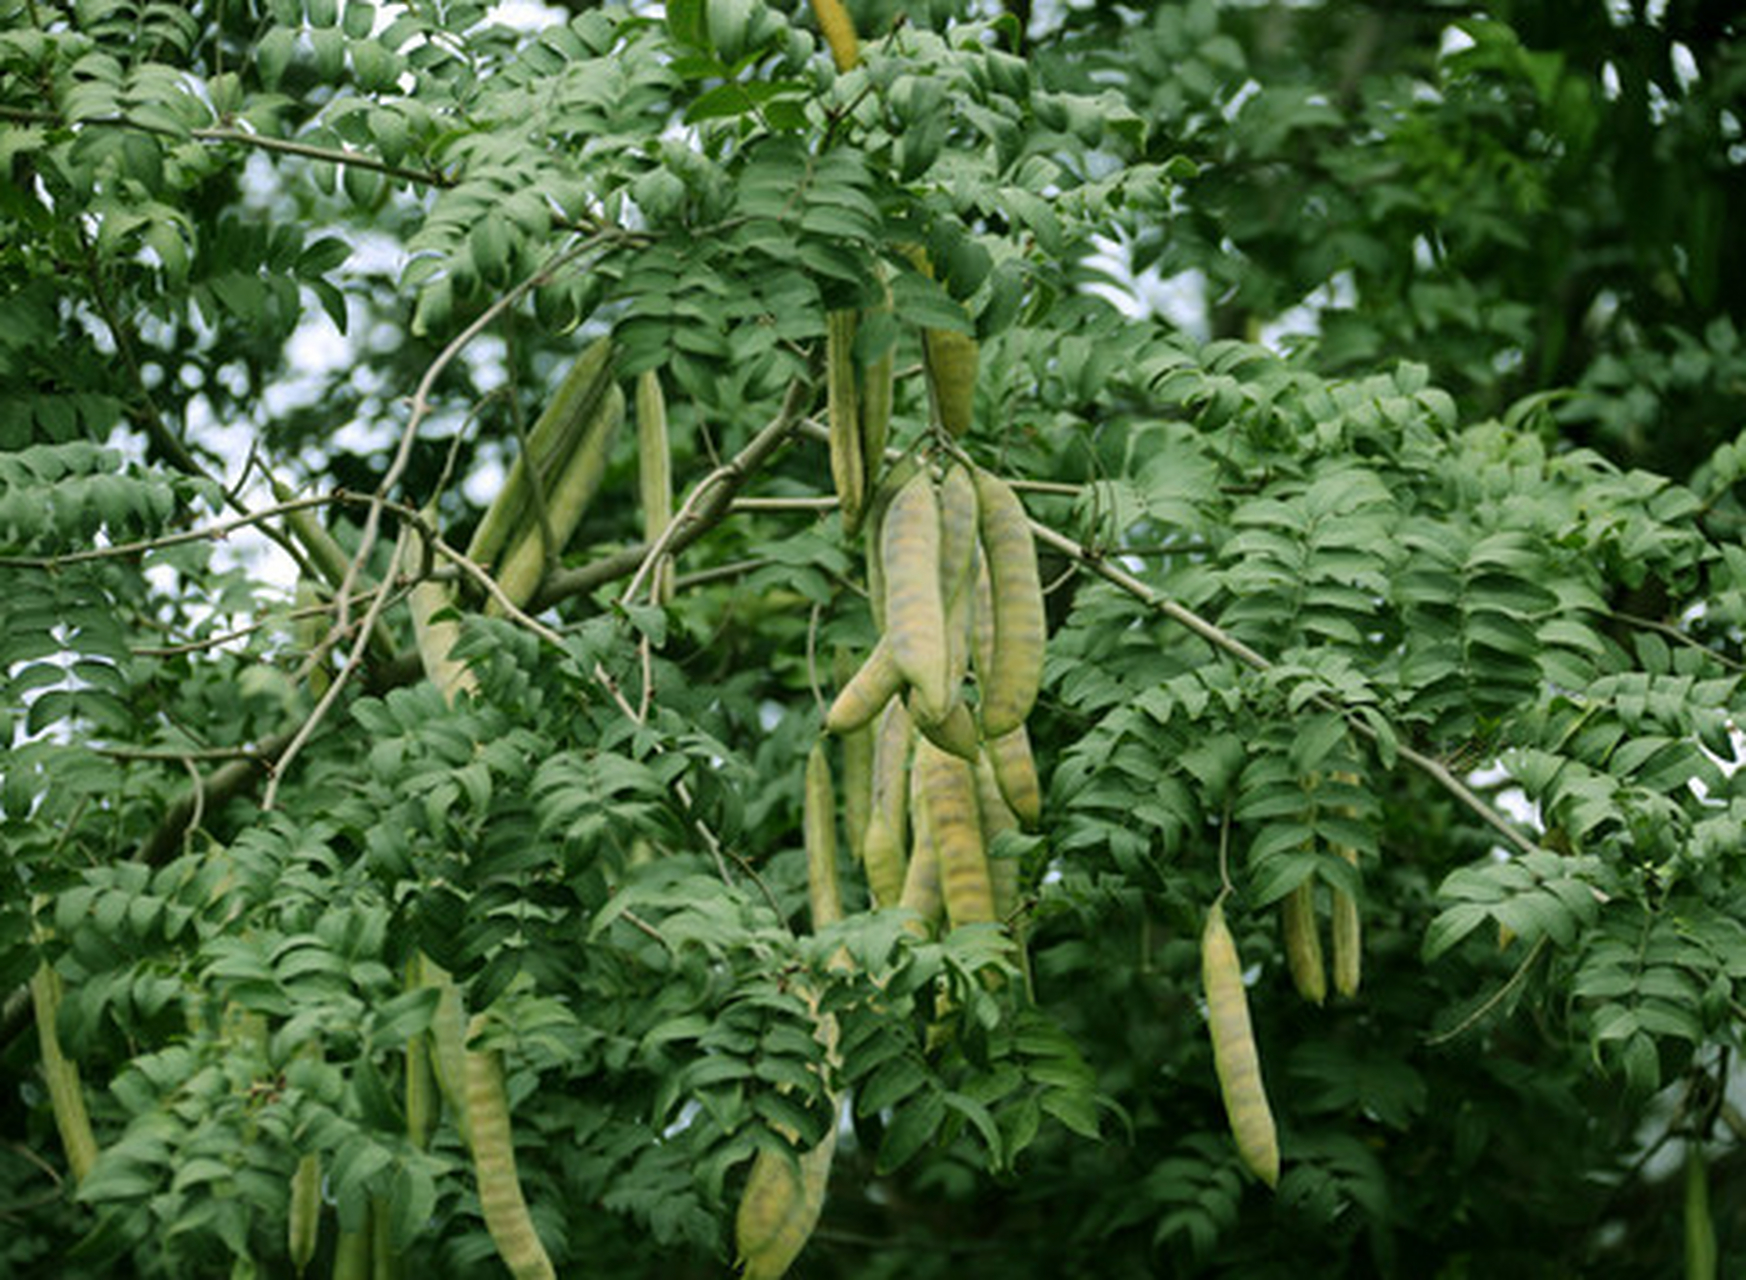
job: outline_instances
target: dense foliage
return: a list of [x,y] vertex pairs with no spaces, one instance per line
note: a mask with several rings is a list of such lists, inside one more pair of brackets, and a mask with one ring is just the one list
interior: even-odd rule
[[[501,1275],[454,1107],[430,1127],[416,1098],[447,971],[504,1067],[522,1188],[558,1274],[718,1275],[734,1260],[734,1209],[756,1153],[812,1147],[841,1122],[823,1215],[797,1276],[1636,1276],[1746,1257],[1746,1121],[1729,1101],[1746,995],[1746,780],[1736,783],[1745,692],[1746,315],[1746,41],[1725,3],[991,5],[855,0],[860,65],[838,71],[807,5],[740,0],[554,9],[513,25],[459,0],[0,0],[0,992],[0,1273],[67,1276],[293,1275],[293,1172],[317,1156],[323,1205],[312,1274],[343,1274],[368,1228],[379,1274]],[[866,542],[834,514],[824,369],[827,312],[861,311],[857,360],[897,355],[893,449],[936,459],[952,448],[1015,483],[1038,527],[1050,627],[1042,696],[1028,726],[1046,791],[1041,827],[990,850],[1021,868],[1023,964],[998,925],[917,936],[841,853],[845,920],[810,926],[802,774],[832,692],[874,641]],[[635,431],[614,438],[599,489],[526,612],[505,608],[458,553],[574,360],[603,334],[623,393],[658,375],[681,510],[670,599],[647,553]],[[1238,1161],[1206,1037],[1199,934],[1218,900],[1239,948],[1284,1170],[1271,1192]],[[1358,901],[1364,936],[1359,993],[1309,1004],[1288,978],[1278,907],[1305,883]],[[952,443],[930,417],[922,330],[973,332],[981,347],[973,429]],[[448,699],[421,667],[407,595],[436,582],[453,593],[476,689]],[[61,1052],[76,1068],[97,1151],[88,1172],[68,1139]]]

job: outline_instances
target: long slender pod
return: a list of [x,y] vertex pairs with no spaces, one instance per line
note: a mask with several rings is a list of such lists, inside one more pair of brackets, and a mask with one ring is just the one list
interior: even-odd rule
[[319,1155],[312,1152],[302,1155],[292,1175],[287,1226],[289,1256],[297,1275],[302,1276],[315,1253],[318,1241],[321,1206],[321,1165]]
[[977,557],[978,508],[975,485],[966,467],[955,463],[947,467],[939,488],[940,534],[940,578],[946,633],[949,695],[955,699],[969,668]]
[[[467,1049],[465,1055],[466,1107],[471,1131],[470,1136],[479,1199],[486,1226],[504,1262],[517,1280],[555,1280],[555,1270],[536,1232],[518,1176],[501,1060],[496,1051]],[[485,1018],[477,1014],[470,1025],[470,1038],[477,1035]]]
[[[477,694],[478,680],[465,663],[452,657],[453,648],[460,637],[459,623],[451,616],[441,616],[453,603],[452,593],[445,583],[424,579],[412,586],[408,599],[416,647],[426,674],[452,705],[457,693]],[[401,563],[422,564],[425,554],[423,536],[411,522],[403,526],[403,537],[407,540],[408,553]],[[427,521],[434,521],[435,507],[426,507],[422,513]]]
[[333,1280],[371,1280],[371,1254],[372,1232],[367,1210],[364,1219],[355,1230],[342,1230],[337,1238],[332,1271]]
[[917,693],[921,718],[941,720],[949,710],[948,659],[939,571],[940,521],[932,483],[925,471],[914,475],[893,498],[883,520],[881,546],[886,585],[885,634],[898,670]]
[[1040,824],[1042,800],[1041,787],[1027,729],[1022,725],[1010,733],[986,740],[984,746],[1002,795],[1025,830],[1034,830]]
[[924,740],[917,743],[916,762],[920,795],[926,810],[927,827],[939,862],[939,873],[946,914],[953,927],[996,920],[993,892],[978,810],[973,770],[968,763]]
[[867,480],[860,422],[853,350],[857,313],[851,309],[830,310],[826,318],[826,370],[829,453],[833,480],[845,532],[851,535],[861,526],[867,503]]
[[837,840],[834,787],[830,766],[823,742],[815,742],[808,755],[805,767],[803,805],[803,837],[806,856],[812,927],[815,932],[842,919],[842,909],[837,872]]
[[62,993],[61,978],[53,968],[43,962],[32,977],[30,985],[38,1034],[43,1077],[48,1091],[52,1112],[74,1182],[82,1182],[96,1162],[98,1150],[85,1102],[78,1067],[64,1054],[59,1040],[57,1022]]
[[841,687],[827,712],[825,724],[828,731],[837,734],[849,734],[871,722],[902,687],[904,678],[898,667],[888,638],[882,636],[849,681]]
[[845,72],[857,65],[859,54],[858,42],[851,18],[841,0],[811,0],[814,15],[830,49],[835,66],[839,72]]
[[[538,475],[548,486],[567,462],[612,382],[609,365],[612,349],[610,339],[602,337],[582,352],[528,433],[528,451]],[[529,457],[517,455],[501,489],[488,508],[467,546],[468,558],[486,567],[492,566],[518,529],[526,530],[533,499]]]
[[[873,769],[876,729],[870,721],[842,736],[843,759],[842,780],[844,820],[851,855],[857,862],[863,858],[865,838],[872,802]],[[840,684],[852,660],[847,650],[837,649],[834,659],[835,672]]]
[[393,1222],[390,1210],[390,1202],[386,1196],[378,1195],[371,1198],[371,1280],[400,1280],[405,1271],[404,1260],[393,1246]]
[[1006,925],[1012,936],[1027,995],[1035,995],[1029,966],[1022,898],[1022,869],[1017,857],[996,855],[995,845],[1001,835],[1019,830],[1020,822],[1000,790],[991,759],[985,750],[978,758],[975,768],[976,793],[996,918]]
[[429,1032],[431,1051],[430,1062],[442,1096],[456,1118],[457,1130],[466,1141],[470,1133],[467,1109],[466,1056],[465,1048],[467,1021],[462,994],[452,976],[428,957],[420,955],[418,959],[421,984],[435,988],[439,993]]
[[912,932],[924,937],[931,935],[943,913],[940,866],[936,847],[928,828],[928,816],[920,793],[920,770],[911,770],[911,850],[899,905],[915,912],[919,919],[911,925]]
[[[648,369],[638,376],[635,394],[639,489],[643,515],[644,541],[651,546],[659,539],[673,518],[673,490],[669,432],[665,398],[658,370]],[[663,606],[671,602],[674,588],[674,566],[670,557],[664,557],[656,569],[656,597]]]
[[1683,1209],[1686,1280],[1716,1280],[1718,1263],[1717,1241],[1710,1203],[1707,1169],[1701,1142],[1694,1137],[1687,1142],[1685,1161]]
[[[1356,996],[1360,987],[1362,971],[1362,925],[1359,905],[1354,895],[1336,885],[1332,890],[1331,939],[1333,982],[1335,990],[1342,998],[1350,999]],[[1357,775],[1347,772],[1334,772],[1329,775],[1333,781],[1356,787],[1360,781]],[[1358,867],[1359,855],[1355,848],[1336,845],[1336,850],[1351,866]],[[1354,810],[1345,809],[1346,816],[1353,816]]]
[[736,1241],[745,1280],[778,1280],[786,1273],[811,1236],[822,1209],[837,1140],[835,1126],[819,1144],[795,1157],[765,1148],[757,1152],[736,1213]]
[[[858,402],[862,441],[863,467],[869,492],[875,490],[885,462],[884,454],[889,434],[895,387],[896,344],[894,340],[877,356],[867,363],[862,371]],[[889,314],[892,308],[890,289],[881,270],[880,283],[884,301],[875,313]]]
[[982,547],[989,569],[994,627],[993,651],[982,690],[980,709],[984,734],[991,739],[1009,733],[1024,723],[1036,700],[1041,681],[1046,637],[1046,619],[1034,542],[1023,506],[1008,484],[980,469],[974,476],[979,504]]
[[[440,1108],[440,1098],[432,1061],[432,1044],[429,1032],[412,1035],[407,1042],[405,1066],[405,1113],[409,1140],[420,1150],[426,1149],[435,1128]],[[422,959],[416,952],[407,965],[406,987],[410,991],[419,989],[423,986]]]
[[1208,913],[1202,937],[1203,980],[1215,1066],[1227,1114],[1240,1156],[1247,1167],[1270,1188],[1277,1186],[1280,1161],[1275,1124],[1265,1090],[1242,975],[1241,963],[1220,902],[1216,900]]
[[1312,1004],[1321,1005],[1326,997],[1327,983],[1314,900],[1314,880],[1310,879],[1295,887],[1280,904],[1282,931],[1289,972],[1299,994]]
[[[1362,926],[1358,903],[1352,894],[1336,886],[1332,893],[1331,944],[1334,989],[1341,997],[1350,999],[1356,996],[1361,985],[1362,963]],[[1340,853],[1356,866],[1357,860],[1356,850],[1341,848]]]
[[886,708],[879,721],[874,744],[872,801],[875,809],[883,813],[900,846],[907,846],[909,830],[909,778],[911,750],[914,738],[913,722],[901,700],[893,700]]
[[[587,428],[547,492],[547,515],[554,546],[546,547],[545,530],[537,521],[524,525],[505,556],[496,574],[504,596],[519,607],[531,600],[545,572],[549,557],[560,553],[579,524],[602,481],[615,436],[623,420],[625,407],[623,393],[615,386],[610,386],[587,423]],[[501,612],[494,599],[487,603],[487,612]]]

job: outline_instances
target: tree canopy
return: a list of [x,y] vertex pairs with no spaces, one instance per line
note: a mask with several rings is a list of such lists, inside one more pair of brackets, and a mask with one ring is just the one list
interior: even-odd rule
[[1739,483],[1746,475],[1746,40],[1728,3],[1009,3],[753,0],[494,7],[460,0],[0,0],[0,1082],[0,1271],[21,1276],[545,1275],[943,1277],[1645,1276],[1715,1277],[1746,1255],[1746,1119],[1735,1083],[1746,979],[1746,553]]

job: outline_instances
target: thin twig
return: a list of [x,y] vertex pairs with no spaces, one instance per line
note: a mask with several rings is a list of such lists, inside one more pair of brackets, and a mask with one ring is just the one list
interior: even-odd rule
[[[374,596],[362,622],[360,632],[349,656],[332,678],[316,705],[271,767],[261,806],[262,812],[271,812],[275,805],[278,789],[290,766],[336,701],[352,674],[362,667],[371,634],[384,610],[389,593],[380,590]],[[391,555],[386,578],[391,578],[397,573],[402,549],[398,544]],[[347,582],[342,585],[341,595],[344,599],[350,591],[350,573]]]
[[259,760],[263,758],[258,747],[236,746],[232,747],[178,749],[174,748],[126,748],[92,747],[93,752],[104,757],[126,762],[161,761],[202,761]]
[[346,619],[345,603],[377,539],[381,514],[389,494],[394,490],[408,465],[419,426],[430,409],[430,395],[438,378],[458,355],[499,316],[520,301],[528,292],[550,281],[555,273],[577,258],[597,247],[604,237],[591,236],[553,255],[543,266],[499,297],[443,348],[427,368],[414,391],[409,418],[395,454],[373,496],[359,540],[359,544],[338,591],[342,604],[337,624],[343,629]]
[[1546,947],[1549,938],[1543,934],[1535,943],[1506,982],[1494,993],[1451,1029],[1426,1038],[1424,1042],[1427,1046],[1437,1046],[1459,1037],[1490,1013],[1524,978],[1529,969]]
[[45,557],[0,557],[0,567],[40,569],[52,571],[71,565],[95,561],[136,556],[153,551],[200,541],[222,541],[231,533],[294,511],[357,500],[355,495],[337,494],[299,498],[247,513],[232,519],[199,528],[132,542]]
[[329,148],[248,132],[229,126],[194,127],[184,131],[150,124],[124,116],[87,117],[76,122],[69,122],[51,112],[0,106],[0,120],[18,123],[51,125],[66,128],[90,126],[125,129],[179,140],[185,137],[208,143],[238,145],[373,171],[406,181],[440,187],[452,187],[456,180],[436,170],[415,170],[392,164],[358,152]]

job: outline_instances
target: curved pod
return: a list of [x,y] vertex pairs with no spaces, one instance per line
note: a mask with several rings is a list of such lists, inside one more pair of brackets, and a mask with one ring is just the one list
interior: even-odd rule
[[1018,498],[1008,485],[986,472],[978,471],[975,476],[979,505],[982,548],[989,568],[993,626],[993,647],[982,691],[981,716],[984,734],[992,739],[1011,732],[1024,722],[1035,702],[1041,682],[1046,634],[1046,619],[1035,547],[1028,519]]

